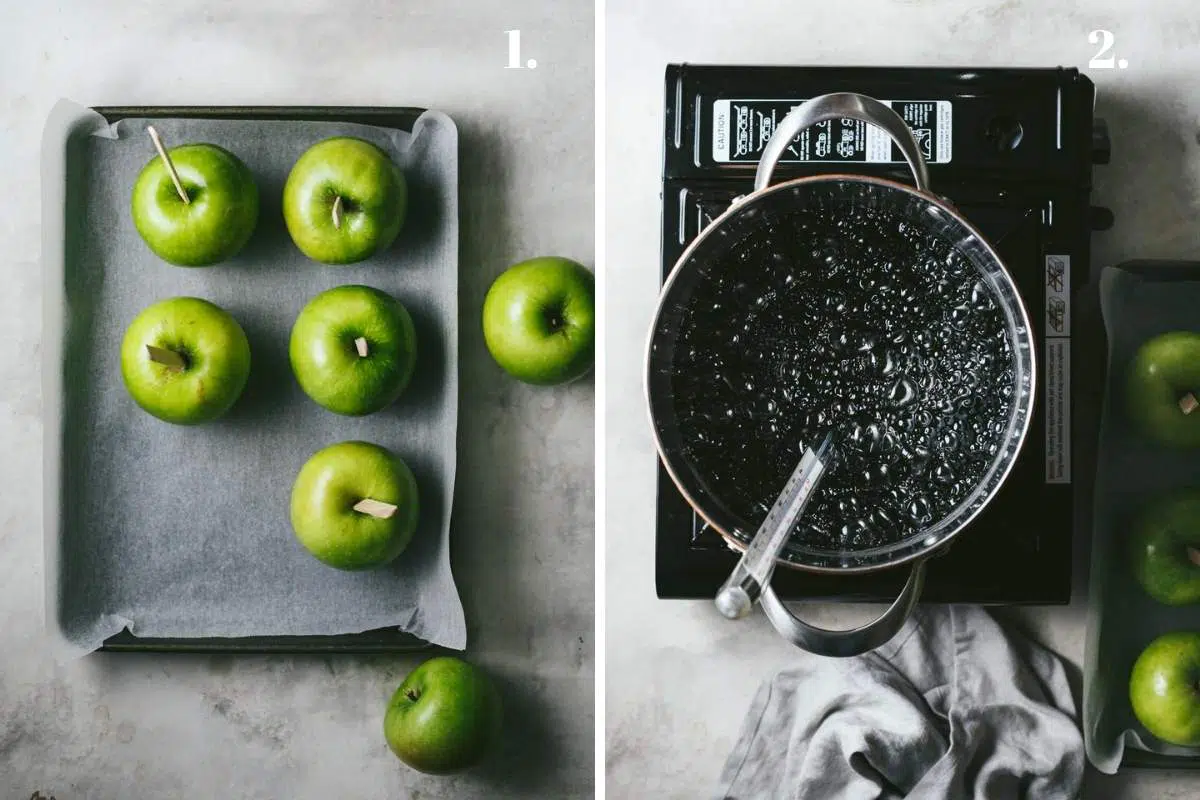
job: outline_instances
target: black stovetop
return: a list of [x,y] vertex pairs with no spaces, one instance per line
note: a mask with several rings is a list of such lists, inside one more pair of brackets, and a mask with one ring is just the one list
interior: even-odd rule
[[[1103,123],[1093,120],[1094,85],[1074,69],[826,68],[671,65],[666,74],[662,273],[664,278],[689,242],[737,196],[751,191],[758,156],[773,127],[798,101],[833,91],[855,91],[889,102],[908,121],[928,154],[931,189],[949,199],[987,238],[1010,269],[1027,305],[1038,344],[1038,389],[1033,421],[1015,467],[992,504],[929,565],[923,599],[930,602],[1061,603],[1070,600],[1074,486],[1084,476],[1070,457],[1079,434],[1070,417],[1073,376],[1071,353],[1093,340],[1070,315],[1073,294],[1087,279],[1090,231],[1111,225],[1111,213],[1090,205],[1092,163],[1108,163],[1108,143]],[[660,464],[658,472],[656,575],[660,598],[713,597],[738,558],[687,505]],[[798,138],[775,180],[830,171],[881,175],[911,181],[897,152],[879,147],[852,126],[835,121]],[[778,569],[773,584],[781,597],[881,600],[894,598],[908,574],[905,568],[845,577]]]

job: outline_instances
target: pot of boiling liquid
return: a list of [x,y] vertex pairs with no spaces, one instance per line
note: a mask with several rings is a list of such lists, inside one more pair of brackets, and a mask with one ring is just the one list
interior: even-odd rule
[[[1005,266],[981,235],[948,203],[929,191],[926,164],[908,126],[888,106],[858,94],[833,94],[807,101],[780,121],[759,163],[754,192],[737,200],[687,247],[663,287],[649,340],[645,378],[648,404],[660,459],[686,500],[733,548],[746,551],[762,525],[780,520],[771,510],[782,490],[804,485],[811,491],[804,513],[776,537],[765,531],[722,591],[717,606],[729,617],[741,617],[758,598],[778,631],[802,648],[826,655],[852,655],[872,649],[895,635],[920,595],[926,559],[946,546],[994,497],[1017,457],[1030,423],[1035,381],[1035,358],[1027,311]],[[852,631],[830,631],[804,624],[788,610],[769,587],[774,567],[847,575],[908,565],[911,575],[895,603],[876,621]],[[818,175],[771,184],[772,172],[796,137],[829,135],[833,118],[876,126],[891,138],[913,172],[914,184],[853,174]],[[807,451],[809,485],[795,471]]]

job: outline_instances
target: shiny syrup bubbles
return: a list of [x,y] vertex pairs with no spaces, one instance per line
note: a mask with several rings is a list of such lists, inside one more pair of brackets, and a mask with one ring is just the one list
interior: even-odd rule
[[805,448],[836,427],[840,435],[837,458],[792,536],[819,551],[848,552],[900,542],[943,519],[977,487],[999,451],[1014,397],[1014,362],[1002,308],[976,268],[948,243],[894,212],[867,206],[849,215],[835,208],[778,214],[712,265],[687,303],[672,360],[672,396],[685,457],[721,504],[743,520],[751,532],[760,523]]

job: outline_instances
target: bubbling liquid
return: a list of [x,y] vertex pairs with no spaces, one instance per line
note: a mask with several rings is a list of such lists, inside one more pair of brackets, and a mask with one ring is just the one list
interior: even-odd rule
[[899,542],[943,519],[974,490],[992,464],[1003,441],[1014,398],[1014,363],[1005,316],[993,291],[974,266],[947,243],[886,210],[865,207],[852,215],[821,209],[780,216],[727,252],[695,290],[684,313],[672,361],[673,404],[685,456],[719,502],[755,531],[807,446],[815,446],[831,429],[839,432],[838,455],[792,535],[792,542],[823,551],[854,551]]

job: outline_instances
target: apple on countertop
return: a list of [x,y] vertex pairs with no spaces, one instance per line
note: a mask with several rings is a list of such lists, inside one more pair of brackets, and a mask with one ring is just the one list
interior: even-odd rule
[[500,696],[490,678],[479,668],[453,657],[438,657],[424,662],[411,672],[396,690],[388,705],[384,721],[385,738],[391,750],[407,765],[419,771],[432,774],[446,774],[466,769],[478,763],[497,739],[502,725],[502,705]]
[[493,358],[508,373],[519,380],[536,385],[560,384],[582,377],[592,368],[594,357],[595,318],[594,303],[594,277],[585,267],[569,259],[557,257],[541,257],[521,262],[509,268],[494,281],[485,298],[482,322],[486,345]]
[[257,224],[259,209],[259,195],[252,173],[244,163],[229,151],[212,144],[189,144],[166,150],[152,125],[147,130],[160,154],[146,164],[135,182],[131,202],[132,217],[137,231],[153,252],[165,261],[174,265],[192,267],[209,266],[228,259],[241,250],[250,238]]
[[351,137],[335,137],[319,142],[303,153],[290,171],[283,193],[283,214],[289,234],[299,249],[312,260],[332,265],[350,264],[364,260],[390,247],[401,230],[407,212],[408,190],[404,175],[384,151],[369,142]]
[[345,570],[364,570],[382,566],[396,559],[408,546],[416,530],[419,517],[418,487],[413,473],[400,457],[377,445],[356,440],[332,445],[317,452],[303,465],[294,483],[290,503],[290,518],[297,539],[317,559],[330,566]]
[[211,302],[194,297],[178,297],[157,302],[139,313],[126,330],[121,347],[121,370],[124,383],[130,395],[141,408],[159,419],[176,424],[196,424],[219,418],[231,408],[243,391],[249,376],[251,356],[248,340],[242,328],[230,314]]

